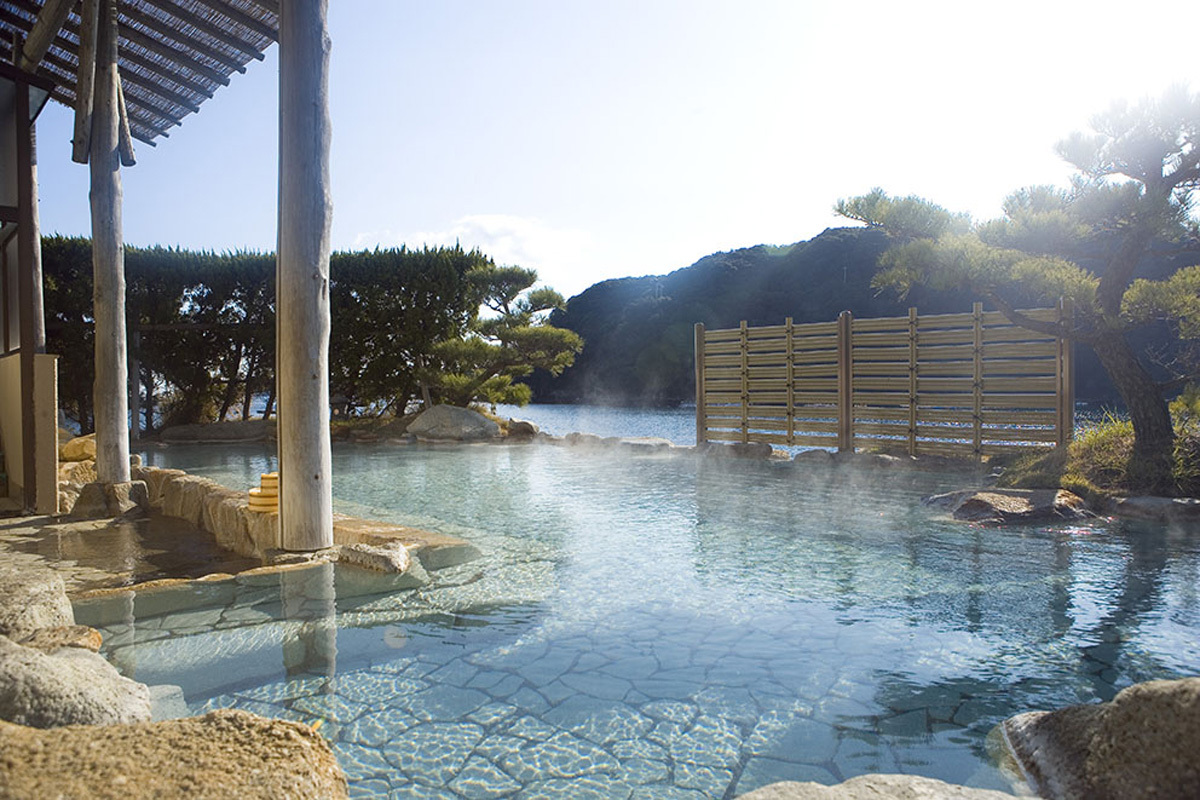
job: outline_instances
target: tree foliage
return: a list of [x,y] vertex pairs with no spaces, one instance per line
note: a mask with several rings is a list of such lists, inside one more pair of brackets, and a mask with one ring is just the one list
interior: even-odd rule
[[[499,268],[481,252],[452,248],[396,249],[335,253],[331,257],[330,393],[342,395],[351,406],[377,410],[402,409],[420,394],[421,380],[446,386],[442,396],[458,402],[529,399],[510,381],[534,368],[568,364],[580,345],[577,337],[544,324],[545,311],[562,301],[552,289],[531,289],[537,274],[514,267]],[[144,428],[223,419],[235,411],[249,418],[252,398],[265,395],[268,414],[274,401],[275,309],[275,259],[273,254],[192,252],[176,248],[126,248],[127,325],[137,358]],[[87,239],[56,236],[42,240],[49,351],[60,355],[59,390],[62,407],[86,429],[92,426],[93,343],[91,246]],[[480,318],[481,304],[496,316]]]
[[527,404],[531,398],[531,387],[514,380],[529,375],[536,367],[556,376],[573,363],[584,342],[572,331],[552,326],[545,320],[550,311],[562,308],[566,303],[559,293],[547,287],[532,288],[537,278],[535,271],[523,268],[488,265],[471,273],[479,303],[491,313],[474,317],[465,336],[444,340],[435,346],[429,369],[425,374],[433,392],[442,401],[462,405],[478,400],[490,403]]
[[[1200,97],[1176,88],[1157,99],[1116,106],[1093,120],[1094,134],[1076,133],[1059,144],[1059,153],[1078,170],[1069,188],[1038,186],[1017,190],[1005,201],[1002,218],[975,224],[918,198],[891,199],[881,190],[837,203],[836,212],[889,232],[894,244],[883,256],[873,285],[905,293],[915,286],[967,289],[984,297],[1013,321],[1028,328],[1066,336],[1091,346],[1115,385],[1129,411],[1135,435],[1131,476],[1137,490],[1170,492],[1170,456],[1174,438],[1166,401],[1169,390],[1197,377],[1196,360],[1151,363],[1131,345],[1130,335],[1140,326],[1164,322],[1181,338],[1194,340],[1200,332],[1200,239],[1191,201],[1200,183]],[[1076,316],[1070,330],[1029,319],[1016,310],[1026,300],[1053,301],[1061,296],[1072,300]],[[1166,256],[1175,268],[1160,279],[1134,279],[1141,264]],[[1165,380],[1156,380],[1154,368],[1172,370]]]

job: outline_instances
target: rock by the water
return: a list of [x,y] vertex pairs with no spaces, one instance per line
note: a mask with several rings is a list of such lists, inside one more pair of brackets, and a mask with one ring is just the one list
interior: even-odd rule
[[470,441],[496,438],[500,433],[499,425],[476,411],[443,404],[435,406],[420,413],[407,427],[407,432],[423,440],[439,440]]
[[720,458],[747,459],[768,459],[772,457],[774,451],[770,444],[762,442],[750,442],[746,443],[738,442],[729,443],[707,442],[697,446],[696,451],[704,455]]
[[510,419],[507,428],[509,438],[531,438],[537,435],[540,431],[539,427],[532,421],[515,419]]
[[61,577],[50,569],[27,570],[6,569],[0,571],[0,634],[14,639],[23,639],[35,634],[40,629],[74,625],[74,614]]
[[62,444],[59,448],[59,461],[74,462],[96,459],[96,450],[95,433],[76,437]]
[[294,800],[336,800],[347,797],[347,782],[332,751],[319,733],[301,723],[263,718],[243,711],[221,710],[199,717],[150,723],[96,727],[71,726],[47,732],[0,722],[0,793],[7,797],[88,797],[133,800],[180,797],[239,798],[290,798]]
[[955,519],[972,522],[1005,523],[1017,523],[1083,519],[1095,516],[1081,497],[1062,489],[1031,490],[1001,489],[967,490],[930,496],[921,500],[924,505],[949,511]]
[[740,796],[740,800],[1012,800],[1012,795],[1003,792],[965,787],[915,775],[883,774],[868,774],[856,777],[839,784],[829,786],[813,782],[800,782],[788,781],[770,784]]
[[1045,797],[1084,797],[1102,800],[1131,797],[1194,798],[1200,793],[1200,677],[1177,680],[1152,681],[1125,688],[1109,703],[1070,707],[1050,712],[1030,712],[1008,719],[1002,725],[1009,747],[1035,787]]
[[198,424],[189,424],[167,427],[161,432],[160,437],[164,442],[243,442],[268,441],[276,439],[277,423],[275,419],[267,420],[235,420]]
[[1167,523],[1200,523],[1200,499],[1192,498],[1175,498],[1145,496],[1122,498],[1115,503],[1112,511],[1121,516],[1152,520]]
[[106,725],[149,720],[151,715],[149,691],[146,686],[123,677],[101,656],[87,649],[67,647],[48,653],[18,644],[0,635],[0,719],[37,728],[57,727],[67,725]]
[[21,639],[17,642],[23,646],[50,653],[62,647],[79,647],[94,652],[98,652],[103,641],[102,636],[96,629],[83,625],[62,626],[41,628],[29,636]]
[[107,483],[93,482],[83,486],[70,512],[70,516],[75,519],[111,518],[125,516],[139,515],[149,510],[150,506],[146,485],[142,480],[116,483]]

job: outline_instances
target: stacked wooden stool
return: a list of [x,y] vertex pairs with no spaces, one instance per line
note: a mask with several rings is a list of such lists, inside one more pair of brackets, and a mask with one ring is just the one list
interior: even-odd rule
[[279,481],[278,472],[260,474],[260,487],[249,488],[249,509],[254,512],[265,513],[278,512],[278,493]]

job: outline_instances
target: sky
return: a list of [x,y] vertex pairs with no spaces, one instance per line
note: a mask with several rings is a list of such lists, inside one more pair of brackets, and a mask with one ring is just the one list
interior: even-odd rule
[[[1024,1],[809,2],[794,0],[332,0],[329,7],[334,249],[455,244],[480,248],[499,263],[535,268],[543,282],[570,296],[603,279],[670,272],[714,252],[762,244],[790,244],[846,223],[831,212],[835,201],[881,187],[895,195],[916,194],[980,219],[996,217],[1008,192],[1033,183],[1066,184],[1071,169],[1056,156],[1053,145],[1118,100],[1158,95],[1174,83],[1196,86],[1197,56],[1170,32],[1192,30],[1200,13],[1188,2]],[[138,165],[123,170],[125,239],[128,244],[273,251],[276,239],[278,58],[274,46],[153,148],[135,141]],[[87,167],[71,162],[72,112],[51,102],[38,120],[40,213],[43,233],[89,234]]]

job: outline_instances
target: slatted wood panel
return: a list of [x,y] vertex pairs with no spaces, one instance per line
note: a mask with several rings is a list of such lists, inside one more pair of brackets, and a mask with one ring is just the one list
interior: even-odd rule
[[[699,324],[696,331],[697,441],[755,442],[804,447],[903,449],[912,454],[941,454],[979,457],[1024,446],[1062,444],[1071,437],[1073,403],[1070,346],[1062,340],[1015,326],[998,312],[984,312],[978,303],[970,313],[920,316],[913,308],[906,317],[854,320],[847,311],[835,322],[796,325],[789,317],[783,325],[707,331]],[[1030,318],[1050,322],[1064,320],[1068,311],[1061,307],[1026,311]]]

